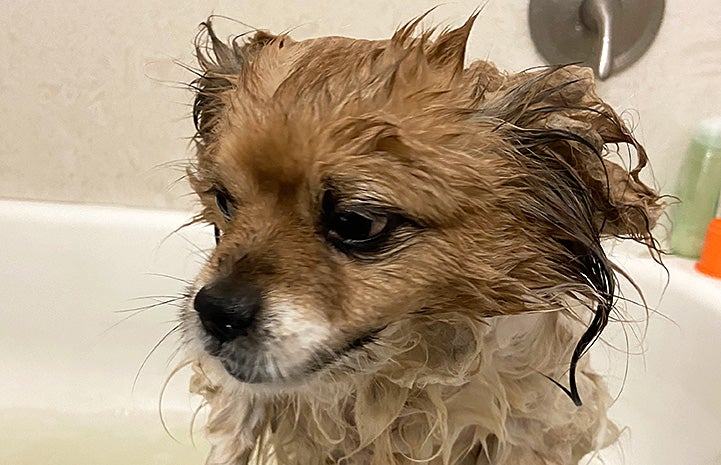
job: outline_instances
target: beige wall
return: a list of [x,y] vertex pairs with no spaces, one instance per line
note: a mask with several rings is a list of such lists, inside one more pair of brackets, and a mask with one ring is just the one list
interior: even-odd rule
[[[192,63],[191,44],[199,22],[212,12],[236,18],[254,26],[279,31],[294,29],[295,38],[332,34],[377,38],[389,35],[396,26],[440,2],[398,0],[228,1],[150,0],[144,1],[68,0],[51,2],[29,1],[5,2],[0,23],[0,197],[182,208],[189,207],[187,184],[172,182],[183,175],[181,163],[190,153],[187,139],[194,132],[189,118],[191,95],[173,82],[187,82],[193,77],[172,63],[174,58]],[[648,54],[632,68],[601,84],[601,93],[620,109],[629,109],[641,140],[647,144],[660,186],[671,187],[691,130],[699,118],[721,113],[721,0],[667,0],[666,18],[659,36]],[[527,0],[488,0],[470,40],[469,58],[489,58],[505,68],[518,70],[542,63],[531,45],[526,22]],[[459,1],[443,4],[431,15],[432,20],[459,25],[482,1]],[[242,29],[225,20],[220,30],[229,35]]]

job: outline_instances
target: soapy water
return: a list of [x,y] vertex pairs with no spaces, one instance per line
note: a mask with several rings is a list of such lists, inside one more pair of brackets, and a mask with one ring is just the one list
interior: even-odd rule
[[137,413],[127,413],[105,412],[88,414],[64,413],[56,411],[35,409],[0,410],[0,435],[2,442],[0,449],[0,464],[6,465],[200,465],[204,463],[209,447],[200,431],[193,435],[194,445],[190,439],[188,414],[183,413],[164,413],[164,419],[171,432],[178,439],[173,439],[163,428],[157,412]]

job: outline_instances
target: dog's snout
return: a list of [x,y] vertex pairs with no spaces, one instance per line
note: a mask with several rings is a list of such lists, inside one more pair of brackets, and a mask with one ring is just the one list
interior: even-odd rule
[[194,302],[194,308],[198,313],[201,323],[207,332],[221,342],[228,342],[240,336],[247,335],[249,329],[254,322],[262,304],[262,296],[260,290],[255,286],[243,281],[229,277],[214,282],[202,287],[195,297]]

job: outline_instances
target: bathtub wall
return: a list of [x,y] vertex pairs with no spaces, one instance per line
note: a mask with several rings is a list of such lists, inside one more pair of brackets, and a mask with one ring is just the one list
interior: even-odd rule
[[[0,161],[0,197],[186,209],[191,206],[184,181],[182,165],[191,152],[188,138],[193,131],[189,115],[192,95],[179,84],[193,78],[173,62],[192,63],[192,39],[198,23],[211,13],[233,17],[252,25],[277,31],[292,30],[296,38],[330,34],[375,38],[386,37],[398,25],[433,6],[439,1],[373,0],[360,1],[316,0],[306,2],[218,0],[200,2],[154,0],[119,3],[108,0],[68,0],[61,2],[23,0],[6,3],[0,16]],[[636,65],[600,85],[601,93],[637,124],[637,136],[648,145],[660,187],[670,190],[695,121],[721,112],[721,3],[717,0],[667,0],[666,18],[654,46]],[[459,24],[480,4],[486,3],[470,40],[469,58],[487,58],[510,70],[518,70],[542,63],[532,45],[527,27],[527,0],[449,1],[433,12],[431,21]],[[243,26],[221,21],[222,36],[243,30]]]

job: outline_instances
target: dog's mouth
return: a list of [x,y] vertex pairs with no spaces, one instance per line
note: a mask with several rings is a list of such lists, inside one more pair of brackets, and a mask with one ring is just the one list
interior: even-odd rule
[[211,341],[205,345],[206,352],[220,361],[227,373],[240,382],[248,384],[260,384],[280,386],[291,386],[305,383],[318,373],[333,369],[337,369],[345,372],[351,372],[359,369],[349,362],[357,356],[367,352],[369,346],[377,342],[382,327],[366,332],[335,349],[318,349],[309,354],[302,363],[288,364],[281,355],[266,343],[244,339],[240,339],[224,343]]
[[338,349],[330,352],[324,353],[320,356],[315,358],[312,363],[307,366],[306,371],[309,375],[320,371],[330,366],[337,364],[342,364],[345,359],[359,352],[364,351],[369,345],[377,342],[379,332],[384,328],[380,328],[369,332],[364,333],[363,335],[352,340]]

